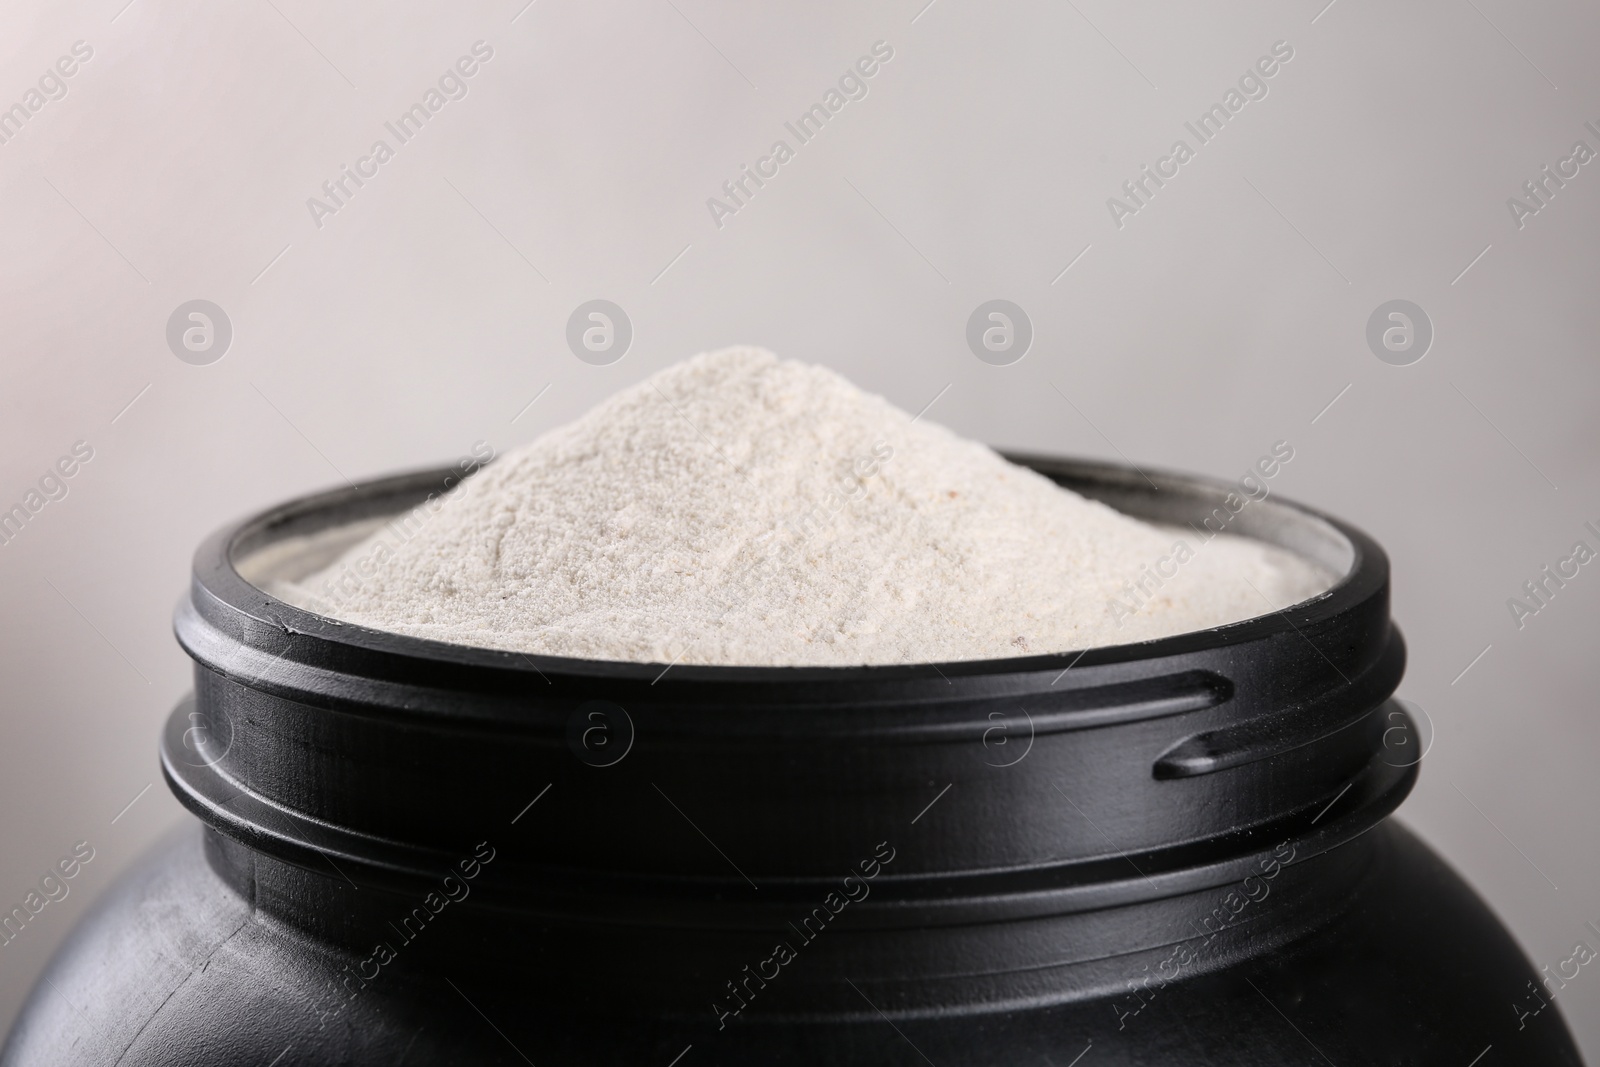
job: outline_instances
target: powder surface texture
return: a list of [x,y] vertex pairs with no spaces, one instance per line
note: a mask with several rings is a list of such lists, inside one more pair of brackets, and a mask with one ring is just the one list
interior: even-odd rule
[[[370,534],[321,571],[268,589],[291,603],[340,620],[440,641],[550,655],[642,662],[733,665],[857,665],[1010,657],[1137,641],[1217,626],[1268,612],[1325,591],[1334,576],[1295,554],[1247,538],[1159,528],[1077,495],[929,421],[912,416],[823,368],[778,359],[762,349],[733,348],[696,356],[612,397],[583,417],[499,458],[429,505]],[[1151,592],[1150,567],[1174,573]],[[1143,575],[1147,593],[1129,593]]]

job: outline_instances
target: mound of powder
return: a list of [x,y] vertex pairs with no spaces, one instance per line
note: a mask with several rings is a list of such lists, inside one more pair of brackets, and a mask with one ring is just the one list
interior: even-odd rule
[[[859,390],[830,370],[780,359],[761,349],[735,348],[694,356],[609,399],[581,418],[497,459],[403,521],[378,530],[318,573],[269,588],[288,602],[343,621],[447,642],[543,654],[626,661],[736,665],[851,665],[1008,657],[1130,642],[1216,626],[1267,612],[1326,590],[1333,576],[1297,555],[1250,539],[1157,528],[1071,492],[975,443]],[[1132,595],[1129,586],[1182,540],[1181,567],[1152,596]]]

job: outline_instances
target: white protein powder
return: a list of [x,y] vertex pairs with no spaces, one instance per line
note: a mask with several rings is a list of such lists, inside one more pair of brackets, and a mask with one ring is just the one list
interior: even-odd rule
[[[1334,575],[1295,554],[1251,539],[1154,527],[1082,497],[853,385],[829,370],[780,359],[759,348],[732,348],[696,356],[612,397],[576,421],[504,455],[407,519],[405,538],[381,528],[305,579],[266,583],[275,596],[314,612],[367,627],[447,642],[541,654],[626,661],[731,665],[857,665],[1009,657],[1132,642],[1216,626],[1269,612],[1327,590]],[[1130,586],[1160,561],[1174,576],[1138,594]]]

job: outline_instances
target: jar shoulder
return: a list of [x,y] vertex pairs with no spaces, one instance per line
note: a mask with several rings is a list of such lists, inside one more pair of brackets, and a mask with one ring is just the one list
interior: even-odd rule
[[1376,1047],[1394,1064],[1465,1063],[1491,1045],[1530,1067],[1577,1067],[1581,1062],[1554,1003],[1539,1011],[1528,989],[1539,978],[1512,938],[1467,884],[1410,832],[1389,820],[1367,836],[1372,869],[1338,916],[1308,938],[1201,974],[1154,981],[1130,958],[1128,991],[1026,1011],[842,1022],[746,1019],[719,1031],[705,1020],[641,1021],[599,989],[588,991],[593,1010],[554,1009],[537,994],[534,971],[459,965],[455,974],[398,964],[373,983],[349,982],[351,958],[266,918],[218,877],[207,861],[200,829],[189,826],[165,839],[107,893],[69,938],[27,1004],[0,1058],[0,1067],[95,1063],[181,1067],[217,1064],[373,1064],[667,1063],[692,1044],[695,1065],[937,1064],[943,1067],[1070,1061],[1089,1047],[1099,1064],[1262,1065],[1304,1061],[1313,1050],[1337,1063],[1369,1062]]

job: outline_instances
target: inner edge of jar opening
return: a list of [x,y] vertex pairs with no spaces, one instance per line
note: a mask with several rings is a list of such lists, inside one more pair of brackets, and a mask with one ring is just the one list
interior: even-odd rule
[[[1239,486],[1180,475],[1157,474],[1161,487],[1154,490],[1134,469],[1078,467],[1073,460],[1007,455],[1008,459],[1041,473],[1058,485],[1173,534],[1204,532],[1249,538],[1292,552],[1333,575],[1328,588],[1298,603],[1310,603],[1330,595],[1352,576],[1359,558],[1356,547],[1346,535],[1320,516],[1266,496],[1259,499],[1245,497]],[[330,565],[352,546],[434,494],[443,495],[446,480],[456,483],[454,470],[415,472],[378,479],[358,488],[354,495],[340,491],[299,498],[239,529],[226,550],[228,562],[240,578],[265,595],[272,580],[297,581]],[[1296,605],[1279,605],[1258,615],[1221,625],[1231,627]],[[1223,503],[1230,493],[1238,493],[1245,504],[1235,513]],[[1204,523],[1225,516],[1220,533]]]

